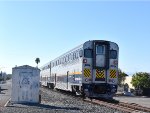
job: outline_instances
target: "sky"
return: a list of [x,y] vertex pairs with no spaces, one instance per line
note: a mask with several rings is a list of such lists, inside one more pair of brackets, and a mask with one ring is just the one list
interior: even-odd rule
[[96,0],[78,0],[68,1],[58,0],[54,1],[50,0],[28,0],[26,1],[0,0],[0,70],[5,71],[8,73],[12,73],[12,67],[24,65],[36,66],[35,58],[40,57],[40,62],[39,67],[50,61],[71,49],[89,40],[107,40],[115,42],[119,45],[119,68],[123,71],[130,74],[137,72],[150,72],[150,65],[149,61],[150,57],[150,1],[135,0],[129,1],[120,1],[106,0],[108,1]]

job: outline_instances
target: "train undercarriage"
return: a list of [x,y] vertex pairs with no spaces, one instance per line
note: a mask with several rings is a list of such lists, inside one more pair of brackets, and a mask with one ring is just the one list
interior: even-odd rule
[[[117,85],[109,84],[105,83],[101,83],[97,84],[94,83],[90,84],[82,84],[82,86],[76,85],[72,85],[71,88],[73,90],[69,91],[73,93],[76,95],[82,95],[84,99],[85,97],[92,98],[99,98],[112,99],[112,98],[117,91]],[[55,85],[53,83],[49,83],[48,82],[47,87],[51,89],[55,89]]]

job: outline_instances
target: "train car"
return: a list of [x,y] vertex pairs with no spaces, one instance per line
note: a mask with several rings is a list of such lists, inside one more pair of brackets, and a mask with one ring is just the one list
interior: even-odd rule
[[113,42],[102,40],[90,40],[92,41],[87,41],[81,45],[69,51],[57,58],[51,61],[42,67],[41,68],[41,83],[46,86],[50,88],[55,88],[68,91],[74,92],[77,94],[81,94],[87,97],[92,98],[112,98],[114,94],[115,94],[117,90],[118,76],[118,60],[119,48],[117,44]]
[[40,73],[40,84],[43,86],[47,86],[48,80],[50,77],[50,62],[49,62],[43,66],[42,67],[41,69],[40,67],[41,72]]

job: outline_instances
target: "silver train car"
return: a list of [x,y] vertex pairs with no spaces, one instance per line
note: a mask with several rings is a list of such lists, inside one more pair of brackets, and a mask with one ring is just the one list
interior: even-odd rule
[[43,66],[41,67],[41,71],[40,75],[41,79],[41,85],[43,85],[53,89],[55,88],[59,89],[73,92],[77,94],[81,94],[84,96],[91,98],[112,98],[115,93],[117,92],[118,74],[118,60],[119,48],[117,44],[113,42],[102,40],[89,40],[91,41],[87,41],[81,45],[69,51],[57,58],[49,62]]

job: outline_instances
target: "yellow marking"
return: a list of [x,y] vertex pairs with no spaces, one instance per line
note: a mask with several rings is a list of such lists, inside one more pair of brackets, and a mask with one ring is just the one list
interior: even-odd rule
[[90,69],[86,68],[84,70],[84,76],[86,77],[90,77],[91,73]]
[[83,74],[80,72],[74,72],[70,74],[75,74],[73,75],[78,74]]
[[104,70],[100,70],[96,69],[96,78],[105,78],[105,71]]
[[111,69],[110,72],[110,78],[116,78],[117,77],[116,72],[116,70]]

